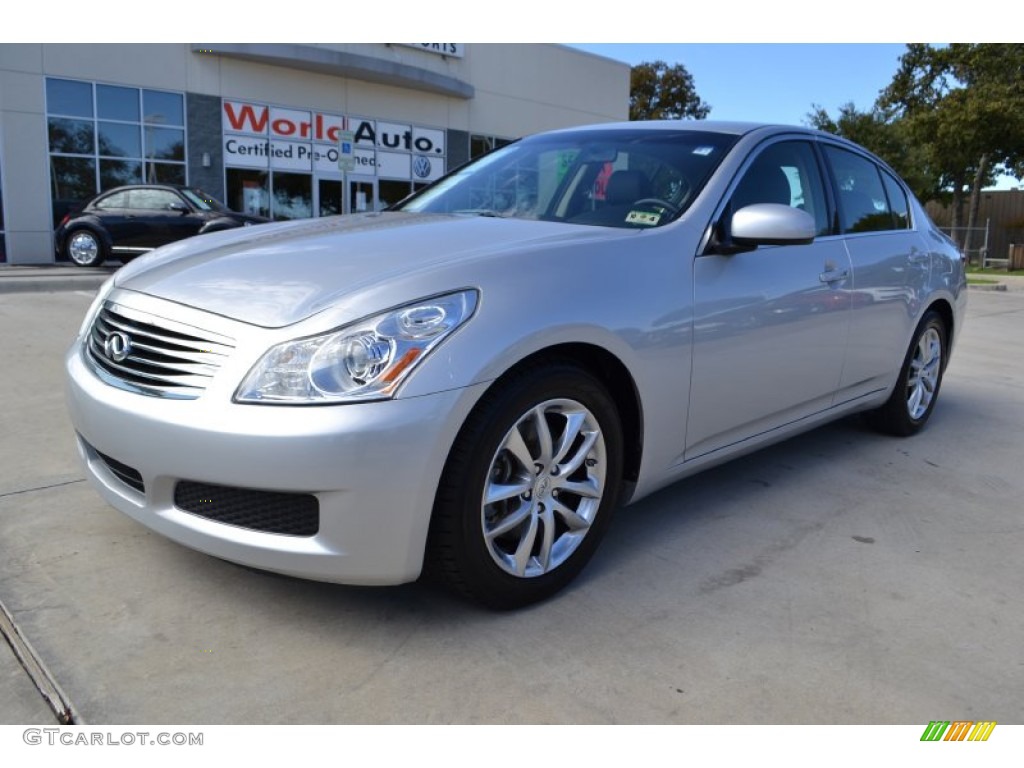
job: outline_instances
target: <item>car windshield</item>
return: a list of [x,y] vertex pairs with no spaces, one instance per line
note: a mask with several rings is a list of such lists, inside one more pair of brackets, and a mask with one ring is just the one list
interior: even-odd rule
[[459,169],[390,210],[519,218],[625,228],[648,228],[663,225],[684,212],[738,137],[702,131],[640,130],[593,130],[555,133],[528,138],[495,151]]
[[197,188],[183,188],[180,191],[194,206],[203,211],[214,211],[221,212],[229,210],[214,197]]

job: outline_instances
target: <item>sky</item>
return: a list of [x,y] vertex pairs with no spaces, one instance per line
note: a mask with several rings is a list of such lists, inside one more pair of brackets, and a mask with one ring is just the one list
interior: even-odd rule
[[643,61],[664,60],[670,65],[682,63],[693,77],[698,96],[712,106],[708,119],[765,122],[804,125],[815,104],[822,105],[834,116],[840,106],[851,101],[860,109],[869,109],[881,90],[889,84],[898,67],[898,59],[905,50],[904,44],[845,44],[717,43],[652,44],[613,43],[609,44],[571,44],[577,48],[634,65]]
[[[842,105],[852,101],[858,109],[867,110],[896,73],[899,58],[906,49],[904,43],[691,43],[669,44],[647,43],[611,43],[607,44],[571,44],[576,48],[634,65],[644,61],[663,60],[670,65],[681,63],[693,77],[697,95],[712,107],[707,119],[808,125],[807,115],[817,105],[823,106],[834,118]],[[1001,176],[994,189],[1006,189],[1018,187],[1021,182],[1008,176]]]

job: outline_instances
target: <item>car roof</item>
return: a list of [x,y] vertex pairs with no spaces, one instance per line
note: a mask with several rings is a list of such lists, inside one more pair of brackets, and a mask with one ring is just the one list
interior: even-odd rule
[[868,155],[888,168],[887,164],[869,150],[844,137],[806,126],[797,126],[784,124],[734,121],[696,120],[660,120],[644,121],[637,121],[602,123],[559,129],[533,134],[534,136],[555,135],[563,133],[586,132],[635,132],[639,131],[660,132],[691,132],[716,133],[740,137],[760,133],[764,138],[781,134],[795,134],[824,139]]
[[812,129],[764,123],[732,121],[686,120],[642,120],[636,121],[603,123],[553,130],[546,133],[555,133],[581,131],[678,131],[710,132],[741,135],[755,131],[776,129],[782,131],[814,132]]
[[189,185],[185,185],[173,183],[146,183],[142,184],[138,184],[124,185],[109,189],[104,191],[96,196],[102,196],[116,192],[137,189],[168,189],[178,191],[186,189],[193,189]]
[[864,152],[864,148],[840,136],[809,127],[784,124],[734,121],[694,120],[652,120],[602,123],[559,129],[533,134],[534,136],[555,135],[563,133],[586,132],[638,132],[689,132],[716,133],[740,137],[748,135],[760,134],[764,137],[781,134],[794,134],[827,139]]

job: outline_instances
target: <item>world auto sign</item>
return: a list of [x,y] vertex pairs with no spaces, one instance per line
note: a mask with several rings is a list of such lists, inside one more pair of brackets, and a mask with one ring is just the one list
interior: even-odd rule
[[225,166],[337,174],[339,166],[339,139],[345,131],[351,132],[354,142],[352,174],[418,181],[432,181],[444,174],[446,152],[444,131],[440,129],[311,111],[282,108],[257,103],[223,100],[222,105],[222,125]]

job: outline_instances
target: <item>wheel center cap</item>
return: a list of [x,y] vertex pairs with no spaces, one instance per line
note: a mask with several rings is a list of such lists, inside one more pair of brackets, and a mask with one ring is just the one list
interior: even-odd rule
[[535,496],[542,498],[548,495],[550,488],[550,478],[543,476],[535,483]]

